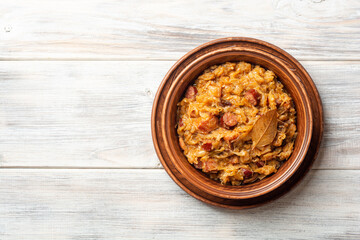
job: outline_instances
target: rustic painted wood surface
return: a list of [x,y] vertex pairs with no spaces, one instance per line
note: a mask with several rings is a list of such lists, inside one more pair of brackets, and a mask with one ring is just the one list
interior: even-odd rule
[[0,58],[5,59],[100,59],[177,59],[197,45],[220,37],[237,36],[255,37],[275,44],[285,49],[299,59],[330,59],[334,60],[345,59],[360,60],[360,21],[359,16],[360,0],[279,0],[213,1],[209,0],[197,1],[188,0],[184,1],[135,1],[131,0],[119,1],[85,0],[74,1],[68,0],[56,1],[30,0],[26,1],[16,0],[5,0],[0,3]]
[[[0,2],[0,152],[0,239],[217,239],[221,238],[234,239],[360,239],[360,147],[360,2],[335,0],[219,1],[105,1],[95,0],[77,1],[5,0]],[[282,198],[262,207],[240,211],[225,210],[209,206],[194,199],[185,193],[169,178],[161,167],[152,146],[150,131],[150,111],[155,92],[163,77],[174,61],[196,46],[212,39],[229,36],[241,36],[254,37],[271,42],[293,54],[309,72],[317,86],[323,101],[325,117],[324,139],[320,153],[311,172],[299,186]]]
[[358,171],[350,170],[329,171],[323,170],[313,170],[297,188],[275,202],[257,208],[244,210],[230,210],[209,206],[189,196],[173,183],[162,169],[148,171],[115,169],[115,170],[84,169],[80,170],[48,169],[37,170],[29,169],[5,169],[0,171],[0,181],[8,184],[1,184],[0,189],[2,193],[0,205],[0,215],[2,239],[153,239],[225,239],[241,239],[245,236],[251,239],[359,239],[358,222],[360,217],[359,200],[360,184],[347,184],[352,181],[360,182]]
[[[3,136],[0,142],[0,166],[5,167],[80,167],[143,168],[157,168],[161,166],[154,151],[150,131],[150,117],[153,98],[163,76],[174,62],[169,61],[46,61],[2,61],[0,65],[0,128]],[[315,169],[360,169],[360,152],[358,147],[360,143],[360,81],[355,80],[360,74],[360,62],[318,61],[302,61],[317,85],[324,104],[326,129],[319,159],[315,164]]]

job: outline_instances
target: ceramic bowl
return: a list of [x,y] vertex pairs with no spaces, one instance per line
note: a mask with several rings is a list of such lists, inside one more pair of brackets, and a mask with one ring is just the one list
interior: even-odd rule
[[[152,116],[152,132],[155,149],[164,168],[176,183],[187,192],[198,199],[211,204],[231,208],[243,208],[255,206],[271,200],[283,194],[297,182],[308,170],[316,156],[322,133],[322,123],[314,125],[316,119],[322,119],[322,111],[321,102],[315,86],[304,68],[292,57],[284,51],[266,42],[255,39],[245,38],[225,38],[212,41],[202,45],[191,51],[183,57],[169,70],[160,86],[154,101]],[[274,72],[290,94],[293,99],[297,113],[297,127],[298,135],[295,141],[293,154],[279,169],[277,173],[251,184],[238,186],[224,185],[211,179],[207,175],[196,169],[188,162],[179,145],[176,129],[176,121],[177,103],[183,98],[185,90],[204,70],[213,65],[239,61],[243,61],[258,65]],[[316,147],[309,155],[309,147],[316,142]],[[315,133],[318,137],[313,138],[315,126],[321,130]],[[314,108],[314,102],[318,103]]]

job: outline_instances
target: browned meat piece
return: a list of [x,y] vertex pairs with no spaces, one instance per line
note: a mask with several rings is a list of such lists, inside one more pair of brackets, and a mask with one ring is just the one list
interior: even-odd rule
[[188,88],[185,94],[185,97],[189,99],[195,100],[197,92],[197,88],[193,86],[192,86],[188,87]]
[[206,172],[210,172],[212,173],[217,172],[218,165],[216,161],[212,159],[210,159],[204,163],[204,166],[203,171]]
[[184,126],[184,124],[182,120],[182,118],[180,118],[179,121],[178,126],[179,124],[179,128],[180,127]]
[[264,166],[265,164],[265,162],[263,161],[258,161],[260,162],[256,162],[257,167],[259,167],[259,168]]
[[198,169],[202,169],[204,165],[202,161],[200,160],[198,160],[198,163],[194,163],[194,167]]
[[206,133],[210,132],[218,127],[218,118],[215,116],[211,116],[210,118],[200,123],[200,126],[199,124],[198,129]]
[[244,169],[242,169],[243,174],[245,178],[250,178],[253,174],[254,173],[250,170]]
[[257,180],[258,176],[258,174],[256,173],[251,176],[253,177],[248,178],[243,181],[244,184],[248,184],[253,182]]
[[232,142],[238,138],[239,137],[239,133],[235,132],[233,133],[231,133],[225,136],[224,137],[223,139],[230,144]]
[[235,114],[228,112],[226,113],[222,116],[220,121],[222,126],[224,123],[226,126],[231,127],[235,126],[237,123],[237,116]]
[[220,106],[224,107],[226,106],[230,106],[233,104],[229,101],[221,99],[220,104]]
[[257,90],[253,89],[249,89],[245,94],[245,98],[253,105],[256,106],[259,102],[261,95]]
[[202,148],[206,151],[211,151],[212,149],[212,143],[211,142],[207,142],[207,143],[202,144]]

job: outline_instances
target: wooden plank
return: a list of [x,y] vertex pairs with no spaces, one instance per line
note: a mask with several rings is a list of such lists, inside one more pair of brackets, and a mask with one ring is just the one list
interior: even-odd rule
[[360,83],[354,75],[360,74],[360,66],[359,62],[305,62],[302,63],[312,77],[319,91],[323,103],[325,123],[324,136],[319,156],[314,165],[316,169],[331,169],[335,168],[342,169],[360,169],[360,162],[355,159],[359,159],[360,153],[359,147],[360,143],[360,101],[359,97],[360,89]]
[[0,75],[1,131],[3,135],[0,141],[1,157],[0,161],[2,166],[51,166],[122,167],[154,167],[159,163],[152,145],[150,126],[151,108],[154,95],[164,73],[170,67],[171,63],[143,62],[0,62]]
[[267,205],[252,209],[236,211],[213,207],[194,199],[179,188],[167,175],[164,170],[106,170],[2,169],[0,173],[0,231],[0,238],[8,240],[13,239],[148,239],[265,239],[360,239],[359,225],[360,221],[360,184],[351,184],[360,182],[360,170],[313,170],[299,186],[283,197]]
[[[173,63],[160,61],[154,62],[129,61],[121,62],[96,62],[92,61],[78,62],[11,62],[0,62],[0,128],[1,132],[0,147],[0,167],[45,167],[142,168],[158,168],[160,164],[153,148],[150,130],[150,119],[153,97],[162,78]],[[360,62],[321,62],[305,61],[303,63],[313,77],[319,89],[324,105],[326,122],[323,145],[319,157],[314,166],[317,169],[360,169],[360,152],[358,147],[360,143],[360,102],[358,96],[360,89],[360,82],[356,80],[360,74]]]
[[101,59],[126,60],[163,59],[175,60],[193,48],[210,40],[223,37],[242,36],[258,38],[272,43],[286,50],[301,60],[328,59],[338,60],[342,59],[360,59],[360,2],[355,0],[343,1],[339,0],[325,1],[314,0],[310,1],[290,1],[280,0],[274,1],[252,0],[227,2],[217,1],[162,1],[129,0],[121,1],[83,0],[78,1],[66,0],[60,1],[22,0],[2,0],[0,8],[0,60],[35,59]]

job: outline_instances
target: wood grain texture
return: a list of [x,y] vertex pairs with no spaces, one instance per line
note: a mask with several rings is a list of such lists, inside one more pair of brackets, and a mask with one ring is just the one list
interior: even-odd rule
[[[169,61],[147,62],[138,61],[64,62],[39,62],[35,61],[19,62],[0,62],[0,128],[2,135],[0,142],[0,167],[103,167],[126,168],[158,168],[160,164],[153,148],[150,130],[150,116],[154,94],[163,77],[174,62]],[[317,86],[323,101],[325,117],[325,127],[324,138],[320,154],[314,165],[315,169],[360,169],[359,157],[360,133],[360,102],[358,96],[360,89],[360,81],[356,81],[360,73],[360,62],[335,62],[303,61],[304,66],[309,72]]]
[[191,197],[176,186],[163,170],[58,170],[2,169],[0,173],[0,183],[0,236],[1,240],[24,239],[89,239],[219,239],[359,239],[360,210],[358,206],[360,199],[360,187],[358,183],[360,179],[359,171],[337,171],[313,170],[298,187],[285,196],[267,205],[257,208],[238,211],[212,207]]
[[0,59],[6,60],[33,59],[127,59],[164,59],[175,60],[198,45],[217,38],[233,36],[254,37],[270,42],[284,49],[300,60],[329,59],[336,60],[345,59],[360,60],[360,2],[356,0],[305,0],[276,0],[272,1],[252,0],[227,2],[206,0],[198,1],[136,1],[129,0],[123,1],[84,0],[78,1],[64,0],[60,3],[55,0],[48,1],[38,0],[3,0],[0,6]]
[[[41,239],[215,239],[360,239],[359,177],[360,165],[360,80],[360,59],[360,0],[306,0],[184,1],[148,1],[54,0],[2,0],[0,4],[0,159],[0,240]],[[150,115],[153,98],[162,78],[175,61],[195,47],[212,39],[230,36],[242,36],[258,38],[272,43],[286,50],[302,62],[313,78],[322,97],[325,112],[325,128],[323,144],[314,168],[300,185],[279,200],[259,208],[239,211],[227,210],[211,207],[191,197],[176,186],[163,169],[68,169],[73,168],[157,168],[161,167],[153,149],[150,131]],[[32,60],[123,60],[118,62],[48,61],[36,62]],[[172,60],[168,61],[137,61],[133,60]]]
[[2,166],[42,166],[129,167],[157,167],[158,161],[152,146],[150,130],[150,119],[153,95],[162,76],[171,63],[161,63],[159,69],[159,63],[143,62],[0,62],[0,113],[2,137],[0,141],[1,157],[0,161]]

